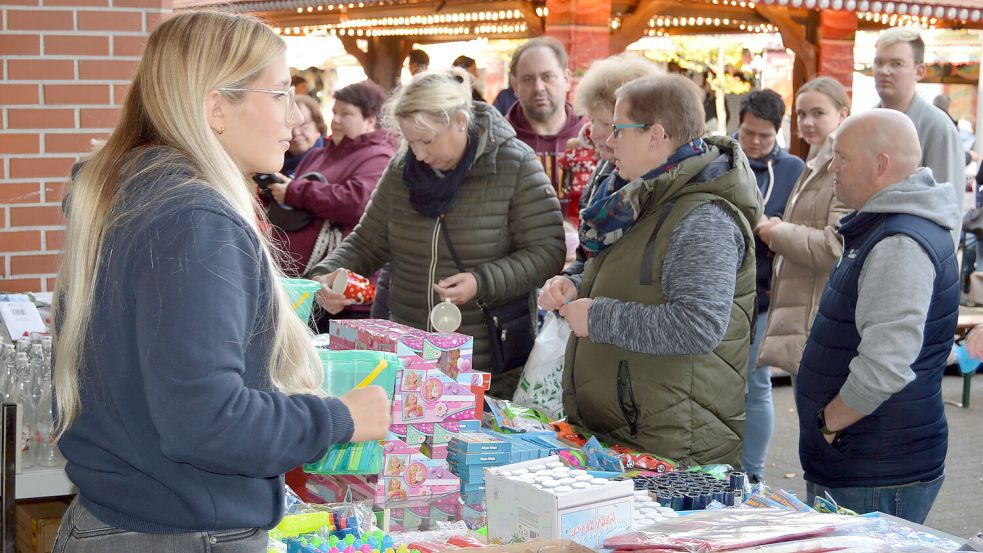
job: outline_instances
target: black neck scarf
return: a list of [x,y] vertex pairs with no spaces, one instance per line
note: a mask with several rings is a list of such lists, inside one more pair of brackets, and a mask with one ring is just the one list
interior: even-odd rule
[[456,200],[462,183],[470,170],[477,153],[478,143],[478,129],[473,124],[468,133],[468,141],[463,157],[455,168],[441,177],[429,166],[418,160],[411,149],[407,150],[402,180],[409,189],[409,197],[412,207],[421,214],[435,219],[447,212]]

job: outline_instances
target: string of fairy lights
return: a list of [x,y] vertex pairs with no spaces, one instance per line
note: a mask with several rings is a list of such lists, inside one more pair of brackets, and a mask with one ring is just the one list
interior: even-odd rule
[[[445,35],[450,36],[479,35],[525,34],[528,30],[528,26],[521,11],[517,9],[404,16],[349,19],[344,19],[334,23],[276,28],[277,34],[302,36],[316,32],[336,36],[371,37],[402,36],[426,36]],[[540,7],[536,9],[537,16],[544,17],[549,13],[546,7]],[[306,12],[324,11],[323,6],[309,6]],[[298,8],[298,13],[303,13],[305,8]],[[328,5],[328,11],[332,11],[333,7]]]
[[[525,16],[520,9],[506,9],[420,15],[350,18],[349,10],[366,7],[366,1],[297,7],[297,14],[334,13],[341,17],[338,22],[276,28],[277,34],[299,36],[315,33],[345,37],[436,36],[467,36],[524,35],[530,30]],[[856,11],[857,20],[895,27],[917,26],[926,29],[935,29],[941,19],[976,23],[983,19],[983,5],[978,9],[937,6],[924,6],[912,3],[875,0],[757,0],[758,3],[808,9],[824,9]],[[643,33],[651,38],[696,31],[705,28],[746,33],[777,33],[780,29],[769,23],[725,17],[691,16],[657,16],[650,19]],[[703,0],[709,4],[754,10],[757,3],[749,0]],[[610,26],[613,33],[622,26],[622,16],[611,17]],[[543,18],[548,15],[548,7],[536,6],[535,11],[536,17]],[[370,3],[370,7],[394,4],[392,0]]]

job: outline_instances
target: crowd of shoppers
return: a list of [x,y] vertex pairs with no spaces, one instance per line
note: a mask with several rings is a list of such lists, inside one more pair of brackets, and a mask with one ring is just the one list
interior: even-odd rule
[[[309,330],[295,317],[277,278],[301,275],[323,283],[316,300],[333,318],[368,314],[331,287],[344,269],[369,276],[386,267],[382,311],[395,321],[430,330],[433,306],[448,300],[462,311],[461,332],[475,337],[473,367],[493,372],[492,395],[510,398],[523,367],[494,355],[504,338],[489,331],[488,313],[515,304],[524,320],[535,321],[535,308],[558,312],[572,328],[562,385],[568,419],[601,438],[693,464],[728,463],[762,481],[773,416],[770,397],[771,367],[795,374],[800,452],[810,497],[827,493],[848,509],[882,511],[923,522],[944,479],[947,427],[938,391],[955,330],[960,281],[954,246],[963,189],[961,144],[950,120],[913,91],[924,72],[924,44],[913,30],[882,32],[873,64],[881,108],[849,117],[849,100],[840,82],[821,76],[801,86],[792,106],[801,136],[811,148],[804,163],[776,140],[787,106],[773,90],[755,91],[743,101],[736,136],[708,136],[703,91],[685,76],[664,73],[645,58],[623,54],[592,63],[567,103],[572,81],[566,51],[555,38],[532,38],[514,51],[509,70],[511,86],[489,106],[476,91],[477,62],[463,55],[447,70],[433,70],[423,50],[410,51],[411,80],[389,93],[367,80],[335,91],[329,126],[316,100],[296,94],[286,63],[284,41],[250,16],[186,11],[163,22],[151,35],[117,128],[103,147],[79,167],[66,205],[68,226],[54,309],[56,327],[55,387],[67,472],[79,489],[54,549],[172,551],[209,539],[214,551],[256,550],[283,513],[283,472],[322,455],[331,444],[382,438],[389,424],[386,394],[374,386],[324,398]],[[565,194],[557,159],[573,141],[596,161],[577,203],[577,244],[564,242]],[[263,183],[268,218],[261,217],[252,178]],[[983,355],[982,329],[969,338],[971,354]],[[181,37],[194,35],[217,47],[202,50]]]

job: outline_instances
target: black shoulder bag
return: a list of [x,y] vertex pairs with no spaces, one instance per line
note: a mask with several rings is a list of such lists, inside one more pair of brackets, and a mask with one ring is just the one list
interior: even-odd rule
[[[273,199],[269,189],[269,175],[258,175],[254,179],[269,199],[269,203],[266,210],[267,217],[271,224],[287,232],[293,232],[303,229],[317,217],[311,212],[301,208],[285,208]],[[302,178],[326,183],[327,179],[320,172],[310,172],[296,178]]]
[[[535,329],[531,306],[531,293],[496,307],[490,307],[476,299],[477,306],[482,310],[489,334],[492,374],[500,373],[524,365],[527,360],[535,342]],[[459,272],[467,272],[455,249],[445,222],[440,220],[441,231]]]

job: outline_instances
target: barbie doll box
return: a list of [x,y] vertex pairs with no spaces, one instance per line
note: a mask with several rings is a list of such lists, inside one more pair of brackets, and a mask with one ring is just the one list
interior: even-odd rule
[[459,491],[460,479],[451,472],[445,461],[431,459],[422,454],[419,449],[398,440],[388,440],[384,446],[383,471],[376,484],[375,500],[378,505],[390,501],[398,501],[413,497],[423,497]]
[[392,409],[392,424],[399,425],[446,422],[476,419],[476,399],[471,385],[462,383],[452,378],[432,364],[414,356],[401,357],[404,367],[397,376],[396,388]]

